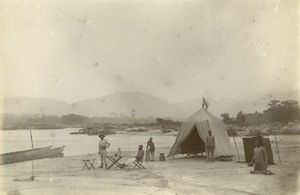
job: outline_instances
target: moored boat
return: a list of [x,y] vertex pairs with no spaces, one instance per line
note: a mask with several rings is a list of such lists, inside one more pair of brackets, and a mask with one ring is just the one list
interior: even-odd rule
[[32,149],[21,151],[14,152],[2,154],[0,156],[0,164],[8,164],[20,162],[27,161],[34,159],[53,158],[58,157],[62,157],[63,155],[63,153],[62,153],[65,146],[60,147],[56,148],[50,148],[53,146],[47,146],[49,147],[37,148],[32,150]]

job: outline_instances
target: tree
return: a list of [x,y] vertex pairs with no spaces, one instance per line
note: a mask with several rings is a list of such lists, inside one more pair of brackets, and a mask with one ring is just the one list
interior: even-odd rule
[[280,101],[278,100],[271,100],[269,104],[267,104],[271,107],[269,108],[276,108],[279,104]]
[[300,119],[299,114],[300,113],[299,106],[298,102],[294,100],[288,100],[286,101],[282,101],[277,109],[278,111],[276,117],[274,118],[278,120],[276,121],[289,122],[293,121],[299,119]]
[[246,123],[250,125],[256,125],[263,124],[265,121],[266,123],[265,118],[263,113],[259,113],[257,110],[255,113],[252,113],[244,114]]
[[238,113],[236,117],[236,123],[241,126],[245,126],[246,124],[246,122],[245,117],[242,111],[238,112]]
[[281,104],[282,106],[294,108],[299,108],[299,104],[298,101],[294,100],[288,100],[286,101],[282,101]]
[[223,122],[226,124],[230,124],[230,118],[228,113],[222,113],[221,116],[223,118]]
[[264,114],[267,118],[269,122],[289,122],[300,119],[300,112],[299,105],[298,101],[294,100],[289,100],[280,102],[280,104],[278,100],[272,100],[269,104],[270,107],[266,110],[265,109]]
[[235,119],[234,118],[230,118],[229,114],[227,113],[222,113],[221,116],[223,118],[223,122],[226,124],[231,124],[231,125],[235,123]]
[[67,115],[63,115],[61,118],[61,123],[64,124],[70,125],[79,124],[87,123],[89,118],[84,116],[73,114],[69,114]]

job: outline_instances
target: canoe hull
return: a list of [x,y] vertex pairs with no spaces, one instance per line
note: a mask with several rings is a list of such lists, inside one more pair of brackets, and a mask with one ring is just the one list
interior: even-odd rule
[[38,148],[31,150],[27,150],[9,153],[1,154],[0,157],[0,165],[3,164],[8,164],[26,161],[29,161],[33,159],[53,158],[58,157],[62,157],[63,155],[63,153],[62,153],[65,146],[60,147],[56,148],[51,148],[51,146],[47,146],[49,147]]

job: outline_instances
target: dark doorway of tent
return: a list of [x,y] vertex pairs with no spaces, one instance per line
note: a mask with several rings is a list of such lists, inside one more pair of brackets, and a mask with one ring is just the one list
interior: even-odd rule
[[194,125],[193,129],[190,134],[185,141],[180,144],[181,152],[181,154],[188,154],[188,156],[193,155],[197,155],[197,154],[205,152],[205,143],[201,138],[198,133],[196,125],[195,127]]

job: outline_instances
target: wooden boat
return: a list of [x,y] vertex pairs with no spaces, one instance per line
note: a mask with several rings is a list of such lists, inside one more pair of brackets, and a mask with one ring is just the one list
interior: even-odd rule
[[51,149],[50,150],[49,152],[42,153],[38,155],[39,159],[46,158],[50,158],[63,157],[63,153],[62,153],[64,149],[65,146],[61,146],[63,147],[59,147]]
[[63,155],[63,153],[62,153],[65,146],[60,147],[51,149],[52,146],[47,146],[49,147],[37,148],[32,150],[32,149],[21,151],[14,152],[2,154],[0,156],[0,164],[9,164],[18,162],[29,161],[33,159],[53,158],[58,157],[62,157]]

